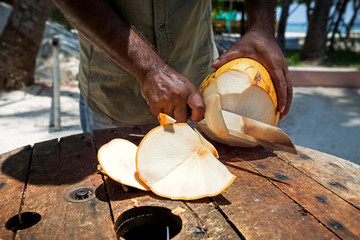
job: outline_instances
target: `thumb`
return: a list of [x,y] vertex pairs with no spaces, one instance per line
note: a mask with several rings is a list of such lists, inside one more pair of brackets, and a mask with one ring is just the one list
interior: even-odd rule
[[187,99],[188,111],[190,116],[190,120],[194,122],[199,122],[203,117],[205,110],[205,105],[202,96],[197,92],[193,92],[195,93],[190,94],[188,100]]
[[238,57],[234,51],[228,50],[230,51],[225,52],[218,57],[211,65],[214,69],[216,69],[220,67],[226,63],[237,58]]

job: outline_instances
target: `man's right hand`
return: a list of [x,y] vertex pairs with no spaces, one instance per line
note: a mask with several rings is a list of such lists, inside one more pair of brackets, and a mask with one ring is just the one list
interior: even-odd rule
[[[163,61],[149,45],[113,10],[108,1],[87,0],[85,5],[84,1],[76,0],[53,0],[53,1],[77,30],[90,42],[121,67],[137,78],[141,85],[143,96],[147,101],[155,118],[161,112],[165,113],[173,117],[179,122],[185,122],[189,119],[195,122],[202,120],[204,112],[204,103],[201,96],[197,91],[194,85],[186,78],[164,63]],[[190,107],[192,114],[188,113],[188,106]]]
[[[142,92],[143,96],[146,100],[151,109],[153,115],[157,117],[159,113],[164,113],[176,119],[177,122],[185,122],[189,119],[192,121],[196,122],[200,121],[203,117],[205,109],[204,101],[194,85],[187,78],[175,71],[175,70],[164,64],[164,67],[150,72],[145,75],[144,79],[140,80]],[[191,112],[189,112],[188,107],[189,107]]]

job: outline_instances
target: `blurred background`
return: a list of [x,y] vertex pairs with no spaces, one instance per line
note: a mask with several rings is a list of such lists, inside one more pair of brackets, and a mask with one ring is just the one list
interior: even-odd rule
[[[283,0],[278,2],[276,13],[276,37],[289,65],[290,77],[294,86],[294,94],[293,103],[289,114],[279,125],[290,137],[295,144],[314,149],[360,164],[360,15],[360,0]],[[79,91],[77,85],[78,63],[78,34],[49,0],[12,0],[0,2],[0,132],[2,137],[0,141],[0,154],[21,146],[81,132],[78,110]],[[220,54],[230,48],[247,30],[247,19],[245,1],[235,0],[212,0],[213,10],[212,15],[215,39]]]

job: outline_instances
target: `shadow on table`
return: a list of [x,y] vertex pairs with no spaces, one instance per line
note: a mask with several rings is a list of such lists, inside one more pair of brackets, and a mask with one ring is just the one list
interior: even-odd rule
[[97,172],[97,162],[95,146],[89,133],[70,136],[63,138],[59,141],[55,139],[35,144],[33,148],[27,146],[2,155],[2,159],[1,172],[17,180],[37,185],[58,185],[78,183]]
[[[122,186],[121,185],[121,184],[115,181],[110,178],[107,178],[104,182],[104,183],[98,186],[95,192],[97,198],[101,201],[107,202],[110,201],[120,201],[130,199],[134,199],[138,197],[149,196],[154,199],[161,200],[166,200],[168,199],[157,195],[150,191],[145,191],[135,188],[126,186]],[[199,203],[208,203],[208,200],[207,200],[203,198],[202,199],[192,200],[186,200],[186,202]],[[124,187],[127,189],[125,191]]]
[[29,161],[31,156],[32,149],[30,145],[28,145],[0,155],[0,158],[1,172],[18,180],[25,183],[27,174]]

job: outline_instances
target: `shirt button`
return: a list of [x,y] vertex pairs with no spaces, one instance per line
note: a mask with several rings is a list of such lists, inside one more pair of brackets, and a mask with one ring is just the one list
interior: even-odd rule
[[162,31],[165,29],[165,25],[162,23],[161,22],[158,26],[159,30]]

